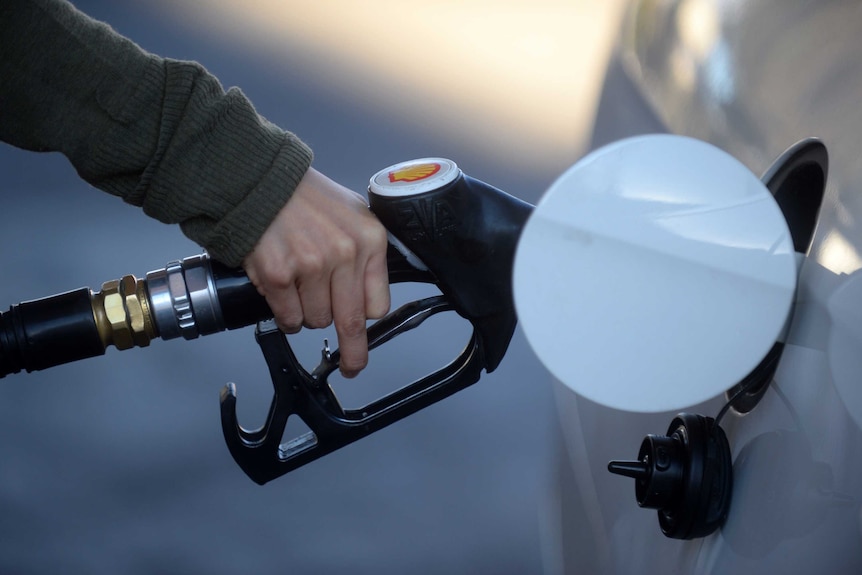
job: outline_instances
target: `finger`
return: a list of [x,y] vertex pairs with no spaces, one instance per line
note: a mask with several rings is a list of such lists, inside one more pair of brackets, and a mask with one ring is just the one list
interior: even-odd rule
[[274,316],[276,323],[281,330],[286,333],[297,333],[302,328],[303,322],[303,315],[301,303],[298,291],[295,285],[290,285],[267,293],[266,298],[268,304]]
[[324,328],[330,325],[333,320],[330,293],[330,274],[316,274],[310,277],[303,277],[298,286],[298,293],[302,309],[303,323],[307,328]]
[[340,356],[340,368],[343,375],[348,378],[356,376],[367,364],[368,358],[365,306],[364,284],[362,276],[348,266],[343,266],[335,270],[332,277],[332,309],[336,332],[338,337]]
[[385,252],[372,256],[367,263],[365,271],[365,314],[367,318],[378,319],[388,314],[391,302],[386,256]]

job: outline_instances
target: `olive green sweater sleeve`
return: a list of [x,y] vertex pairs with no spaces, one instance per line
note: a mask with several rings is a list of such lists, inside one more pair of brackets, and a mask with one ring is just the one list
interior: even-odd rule
[[178,223],[185,234],[208,250],[213,257],[229,265],[239,265],[287,200],[312,162],[312,152],[294,135],[279,128],[258,115],[249,101],[238,89],[224,90],[218,81],[197,63],[165,59],[149,54],[105,25],[89,18],[63,0],[1,0],[0,5],[0,139],[18,147],[39,151],[58,151],[67,156],[81,177],[92,185],[143,208],[145,213],[165,223]]

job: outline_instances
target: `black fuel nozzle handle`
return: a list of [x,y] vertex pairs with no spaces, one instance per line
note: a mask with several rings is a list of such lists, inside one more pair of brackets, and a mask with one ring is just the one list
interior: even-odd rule
[[[310,373],[299,364],[286,339],[270,321],[258,324],[256,338],[268,365],[275,394],[264,426],[249,431],[239,424],[236,413],[236,385],[228,384],[221,393],[222,430],[232,456],[249,477],[261,485],[391,424],[478,381],[482,371],[493,372],[503,358],[517,323],[510,280],[518,236],[533,207],[497,189],[463,174],[453,162],[435,157],[394,165],[372,177],[369,192],[371,208],[390,233],[390,282],[415,281],[437,284],[442,295],[412,302],[399,308],[371,326],[367,332],[370,350],[418,326],[437,313],[453,310],[473,324],[471,340],[455,360],[433,372],[359,409],[344,409],[330,387],[327,377],[337,369],[339,352],[324,349],[320,365]],[[311,431],[284,443],[283,434],[289,417],[299,417]]]

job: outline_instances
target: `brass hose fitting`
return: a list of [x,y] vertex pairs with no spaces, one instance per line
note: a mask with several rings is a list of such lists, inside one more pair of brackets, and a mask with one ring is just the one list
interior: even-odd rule
[[155,324],[152,318],[144,280],[137,279],[132,275],[126,275],[122,279],[105,282],[100,292],[92,294],[91,302],[98,332],[105,347],[112,344],[120,351],[136,346],[145,347],[158,335]]

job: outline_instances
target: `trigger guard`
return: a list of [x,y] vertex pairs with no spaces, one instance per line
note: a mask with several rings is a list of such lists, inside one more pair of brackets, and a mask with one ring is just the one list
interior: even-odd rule
[[[436,314],[455,310],[450,301],[445,296],[439,295],[413,301],[403,305],[374,323],[367,329],[368,351],[372,350],[402,334],[418,327],[426,320]],[[338,348],[330,353],[324,353],[320,364],[312,371],[311,376],[316,382],[325,383],[329,375],[337,369],[340,357],[340,352]]]
[[[268,365],[275,393],[266,422],[259,430],[245,431],[238,423],[236,413],[236,387],[230,383],[221,391],[221,415],[223,431],[229,451],[239,466],[252,480],[261,485],[398,421],[477,382],[484,367],[484,354],[480,336],[475,327],[469,343],[453,361],[433,373],[411,383],[359,409],[343,410],[326,380],[327,376],[337,368],[337,350],[331,354],[329,363],[315,375],[307,373],[294,355],[285,336],[275,328],[273,322],[263,322],[256,331],[256,338]],[[413,328],[437,313],[454,309],[445,296],[435,296],[406,304],[369,327],[370,344],[376,347]],[[297,415],[311,431],[285,444],[281,444],[288,419]],[[270,323],[269,329],[263,329],[264,323]]]

